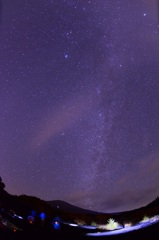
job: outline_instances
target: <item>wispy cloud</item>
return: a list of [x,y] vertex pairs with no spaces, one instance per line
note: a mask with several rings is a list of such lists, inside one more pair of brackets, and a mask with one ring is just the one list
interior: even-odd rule
[[66,102],[60,105],[55,109],[57,110],[51,109],[50,110],[49,116],[45,116],[45,120],[44,117],[40,122],[35,133],[35,135],[32,142],[31,141],[32,148],[37,148],[35,147],[41,146],[48,142],[49,140],[53,138],[58,134],[63,132],[78,122],[83,114],[87,114],[88,113],[91,107],[91,103],[92,105],[91,99],[88,95],[84,94],[73,98],[69,98]]

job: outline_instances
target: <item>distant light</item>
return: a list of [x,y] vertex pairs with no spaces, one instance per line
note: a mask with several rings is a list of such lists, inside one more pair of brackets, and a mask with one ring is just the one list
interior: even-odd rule
[[56,230],[60,230],[60,226],[59,222],[55,222],[53,225],[54,229]]
[[147,16],[147,13],[142,14],[145,16]]
[[33,216],[28,216],[27,218],[30,224],[33,224],[34,220],[35,220]]
[[22,219],[24,218],[18,215],[14,214],[13,217],[13,218],[16,217],[20,219]]
[[31,216],[35,217],[37,214],[35,210],[32,210],[31,212]]
[[43,220],[46,218],[46,214],[43,212],[40,214],[40,218]]
[[55,217],[52,222],[53,223],[51,223],[54,229],[56,230],[60,230],[60,226],[61,220],[59,217]]
[[77,227],[79,225],[71,223],[68,225],[75,227]]

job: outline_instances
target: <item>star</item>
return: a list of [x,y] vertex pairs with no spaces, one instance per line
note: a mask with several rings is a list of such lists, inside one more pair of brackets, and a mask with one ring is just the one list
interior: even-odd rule
[[51,0],[45,1],[41,0],[27,1],[13,0],[15,1],[3,1],[1,21],[0,108],[0,124],[1,128],[0,141],[1,176],[6,185],[6,190],[10,193],[16,195],[26,194],[39,197],[45,200],[62,200],[83,208],[106,212],[125,211],[143,206],[158,195],[159,183],[158,173],[159,169],[159,126],[158,122],[159,110],[159,94],[158,79],[159,73],[158,14],[156,10],[155,1],[141,0],[140,4],[136,5],[137,1],[79,0]]
[[64,58],[67,59],[68,59],[69,55],[68,54],[64,54]]

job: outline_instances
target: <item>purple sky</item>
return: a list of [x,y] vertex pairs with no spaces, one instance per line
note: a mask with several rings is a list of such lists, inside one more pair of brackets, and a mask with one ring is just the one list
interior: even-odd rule
[[59,199],[87,209],[106,212],[124,211],[139,207],[148,203],[159,195],[159,21],[157,0],[135,0],[131,1],[121,0],[110,1],[106,0],[33,0],[0,0],[0,45],[1,49],[0,62],[0,175],[5,183],[7,192],[18,195],[23,194],[36,196],[46,200],[55,200]]

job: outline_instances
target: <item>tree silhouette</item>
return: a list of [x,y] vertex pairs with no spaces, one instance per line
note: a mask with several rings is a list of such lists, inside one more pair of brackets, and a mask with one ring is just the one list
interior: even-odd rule
[[4,190],[5,186],[6,185],[2,182],[2,178],[0,176],[0,191]]

